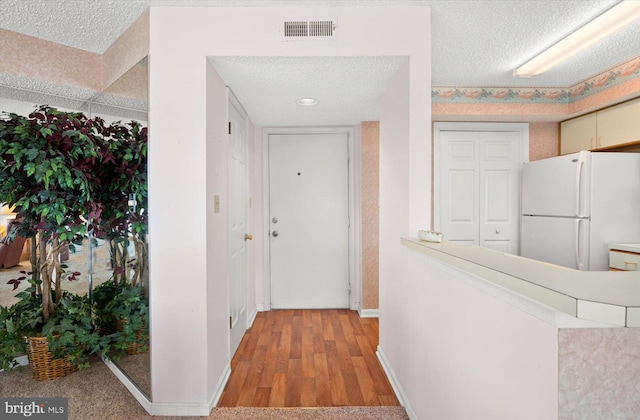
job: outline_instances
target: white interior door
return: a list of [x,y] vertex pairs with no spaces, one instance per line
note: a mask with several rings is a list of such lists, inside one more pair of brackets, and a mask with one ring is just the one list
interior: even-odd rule
[[247,328],[247,279],[248,275],[247,236],[248,185],[247,176],[247,121],[244,115],[233,101],[229,104],[229,115],[230,123],[228,163],[228,205],[227,212],[228,216],[229,270],[229,314],[230,336],[230,355],[234,354]]
[[349,213],[348,134],[270,134],[268,140],[269,171],[270,291],[272,308],[349,308]]
[[479,163],[480,174],[479,233],[479,242],[481,246],[507,253],[519,254],[520,184],[520,137],[518,132],[485,132],[477,134],[480,146]]
[[442,231],[446,240],[483,246],[503,252],[518,254],[519,250],[520,186],[520,167],[522,160],[522,135],[521,131],[465,130],[439,130],[436,137],[438,151],[437,164],[436,229]]
[[479,174],[478,153],[479,145],[473,133],[468,132],[446,131],[441,134],[440,147],[440,189],[442,193],[442,199],[440,203],[441,225],[438,229],[442,231],[446,240],[477,245],[479,244]]

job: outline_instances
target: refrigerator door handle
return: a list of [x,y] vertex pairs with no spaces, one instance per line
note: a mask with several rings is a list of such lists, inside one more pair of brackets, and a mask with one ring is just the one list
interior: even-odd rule
[[[584,164],[584,158],[581,152],[578,158],[578,166],[576,169],[576,196],[575,194],[576,200],[576,217],[580,217],[580,204],[581,200],[580,193],[582,190],[581,186],[582,180],[582,168]],[[577,242],[576,245],[577,247]]]
[[582,185],[582,172],[584,165],[586,159],[584,154],[580,152],[578,160],[578,164],[576,172],[576,217],[582,217],[581,213]]
[[582,258],[581,248],[580,244],[581,230],[582,225],[585,221],[585,219],[576,219],[576,232],[575,236],[576,242],[575,241],[576,261],[576,265],[578,270],[584,270],[583,266],[584,262]]

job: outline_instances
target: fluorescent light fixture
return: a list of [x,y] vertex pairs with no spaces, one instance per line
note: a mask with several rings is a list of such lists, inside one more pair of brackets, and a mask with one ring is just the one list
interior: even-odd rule
[[624,0],[591,21],[527,62],[513,71],[513,77],[534,77],[539,75],[567,59],[627,26],[638,21],[640,17],[640,1],[632,0]]
[[304,97],[296,100],[296,103],[303,106],[313,106],[318,104],[319,102],[317,99],[309,97]]

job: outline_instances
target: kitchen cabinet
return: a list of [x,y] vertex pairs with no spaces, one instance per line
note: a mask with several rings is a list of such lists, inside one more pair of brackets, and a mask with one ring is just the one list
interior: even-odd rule
[[632,101],[596,112],[597,126],[597,147],[601,148],[630,143],[640,140],[640,100]]
[[560,123],[560,154],[567,154],[585,150],[611,150],[617,147],[636,143],[640,143],[640,99],[631,101],[590,113],[580,117],[565,121]]
[[640,244],[609,244],[609,261],[610,271],[640,271]]
[[561,146],[560,155],[568,154],[585,150],[590,150],[596,148],[596,113],[589,114],[561,123]]

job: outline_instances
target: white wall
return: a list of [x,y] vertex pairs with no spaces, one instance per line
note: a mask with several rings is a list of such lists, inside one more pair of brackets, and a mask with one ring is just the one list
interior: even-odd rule
[[[208,399],[209,348],[208,329],[216,326],[208,325],[208,310],[224,313],[226,291],[223,287],[218,291],[222,299],[209,301],[207,291],[209,282],[207,260],[209,224],[220,220],[208,216],[209,209],[207,198],[214,192],[207,190],[207,164],[218,165],[216,161],[207,162],[207,98],[206,57],[195,55],[175,44],[185,40],[171,34],[189,33],[184,28],[174,31],[170,30],[172,18],[164,19],[153,18],[155,14],[152,9],[149,68],[150,100],[149,125],[149,209],[150,305],[151,362],[152,400],[163,403],[205,403]],[[214,361],[222,365],[221,358],[227,358],[225,353]],[[215,331],[222,331],[219,320]],[[224,276],[225,266],[218,268]],[[225,341],[225,335],[220,335],[219,341]]]
[[[28,115],[35,110],[36,104],[32,102],[0,97],[0,112],[6,112],[15,113],[19,115],[27,116]],[[72,109],[64,109],[64,110],[68,111],[72,111]],[[63,109],[64,108],[61,107],[57,109]]]
[[391,82],[381,99],[380,122],[380,149],[379,212],[380,223],[379,236],[379,345],[401,380],[407,375],[403,373],[411,371],[413,367],[403,362],[407,345],[414,345],[411,341],[411,332],[406,330],[406,319],[413,316],[407,309],[405,301],[407,294],[415,293],[405,286],[406,271],[400,237],[409,235],[409,196],[410,168],[409,163],[410,145],[408,139],[410,135],[409,97],[410,85],[410,65],[408,61]]
[[391,314],[385,313],[385,322],[396,321],[396,328],[402,330],[396,345],[402,347],[402,358],[394,361],[393,368],[416,416],[421,419],[450,419],[533,420],[558,418],[558,328],[551,325],[475,287],[472,277],[424,255],[405,248],[400,262],[408,267],[406,275],[397,282],[397,297],[403,301],[402,309]]
[[[222,209],[226,207],[226,193],[224,185],[226,154],[222,144],[221,99],[216,96],[221,83],[206,62],[208,56],[364,56],[401,55],[410,57],[409,77],[411,118],[409,136],[397,137],[399,149],[408,153],[407,142],[411,145],[409,189],[416,192],[409,203],[397,203],[402,208],[409,206],[409,226],[425,226],[429,219],[430,103],[429,8],[422,6],[362,7],[254,7],[250,8],[216,7],[152,7],[150,11],[149,104],[150,144],[149,152],[150,182],[150,263],[152,280],[151,297],[151,349],[153,402],[163,403],[176,414],[184,413],[187,406],[199,408],[211,402],[228,363],[227,327],[226,252],[225,215],[213,213],[211,196],[220,192]],[[280,19],[293,16],[336,16],[341,24],[338,40],[308,43],[282,42],[278,30]],[[395,225],[395,221],[382,219],[381,229],[390,223]],[[381,260],[389,259],[389,255],[381,253]]]
[[220,213],[214,213],[214,198],[217,194],[221,197],[227,197],[228,131],[228,109],[229,99],[227,87],[220,78],[212,64],[206,62],[207,75],[206,90],[207,95],[206,123],[206,183],[205,194],[207,205],[206,231],[207,259],[206,297],[207,325],[204,336],[207,340],[207,396],[212,396],[222,374],[228,367],[229,344],[228,323],[220,323],[221,319],[228,319],[228,305],[226,305],[228,293],[228,254],[227,233],[228,221],[226,200],[223,198],[220,205]]
[[[15,113],[19,115],[27,116],[34,111],[39,105],[48,105],[61,111],[76,112],[83,112],[88,118],[99,117],[104,119],[106,124],[110,124],[116,121],[120,121],[125,124],[133,120],[140,122],[143,126],[147,125],[145,113],[141,111],[137,111],[121,108],[114,106],[91,106],[85,102],[78,100],[70,99],[46,94],[28,93],[33,99],[27,100],[0,96],[0,113],[3,112]],[[95,112],[92,108],[100,108],[100,112]]]

